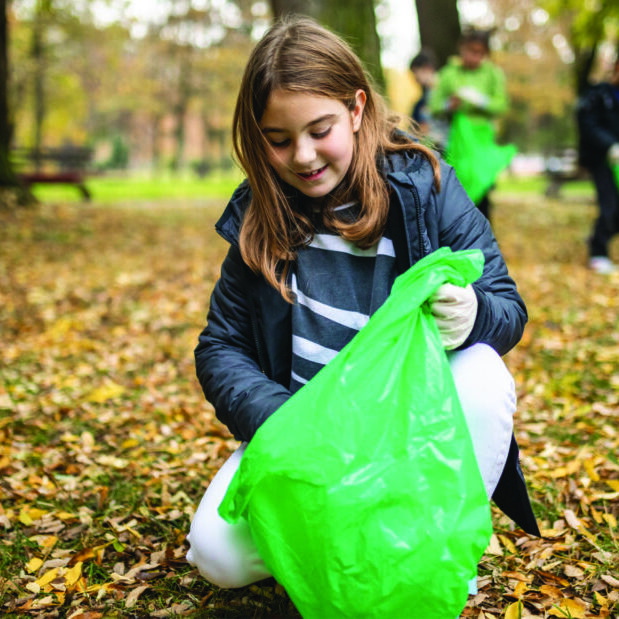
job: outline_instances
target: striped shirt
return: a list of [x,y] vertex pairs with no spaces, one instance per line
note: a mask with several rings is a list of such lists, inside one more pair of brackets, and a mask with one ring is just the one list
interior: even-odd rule
[[[296,299],[292,309],[292,368],[290,388],[293,393],[306,383],[344,347],[367,322],[369,318],[386,300],[396,276],[395,252],[392,241],[384,236],[373,246],[368,249],[362,249],[333,232],[318,227],[310,245],[300,250],[291,275],[291,287]],[[355,216],[358,208],[355,204],[348,204],[337,208],[343,216]]]

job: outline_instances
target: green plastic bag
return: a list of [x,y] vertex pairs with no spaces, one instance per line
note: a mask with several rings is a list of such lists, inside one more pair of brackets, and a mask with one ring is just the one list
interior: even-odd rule
[[391,295],[365,326],[339,354],[262,425],[246,449],[239,468],[218,511],[229,523],[245,517],[262,558],[306,619],[358,618],[363,619],[454,619],[466,604],[469,580],[475,576],[477,564],[491,537],[489,505],[444,349],[426,300],[445,281],[464,286],[478,278],[483,268],[483,253],[477,249],[454,253],[444,247],[420,261],[396,280]]
[[456,113],[453,117],[450,129],[446,151],[446,160],[454,169],[458,178],[473,202],[478,203],[495,183],[500,172],[508,167],[516,152],[516,148],[513,144],[503,145],[496,144],[494,127],[492,121],[478,118],[471,118],[462,113]]

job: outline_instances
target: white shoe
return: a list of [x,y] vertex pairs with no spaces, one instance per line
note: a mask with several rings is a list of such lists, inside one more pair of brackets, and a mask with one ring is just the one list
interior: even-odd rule
[[595,272],[601,274],[608,274],[616,272],[618,270],[616,265],[606,256],[592,256],[589,261],[589,268]]

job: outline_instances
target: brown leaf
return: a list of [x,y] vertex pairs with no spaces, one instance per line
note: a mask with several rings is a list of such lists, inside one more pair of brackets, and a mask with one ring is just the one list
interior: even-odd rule
[[129,594],[125,599],[125,607],[129,609],[133,607],[137,602],[139,597],[144,591],[150,587],[150,585],[141,585],[131,590]]

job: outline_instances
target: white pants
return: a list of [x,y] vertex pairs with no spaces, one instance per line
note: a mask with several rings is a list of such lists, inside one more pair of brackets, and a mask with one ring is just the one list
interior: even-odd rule
[[[493,494],[505,464],[510,445],[512,432],[512,419],[516,406],[516,399],[514,381],[499,355],[487,345],[478,344],[464,350],[448,353],[449,360],[456,387],[471,435],[477,460],[488,496]],[[229,524],[220,517],[217,510],[240,463],[246,445],[244,442],[227,460],[211,482],[202,499],[192,522],[188,537],[191,547],[187,554],[187,561],[196,566],[207,580],[222,588],[241,587],[271,576],[259,555],[251,536],[247,522],[242,520],[235,524]]]

